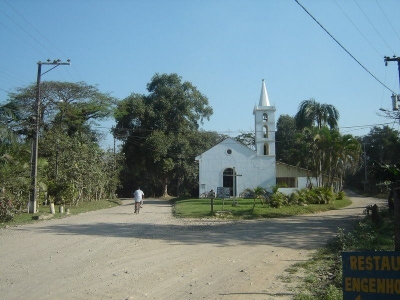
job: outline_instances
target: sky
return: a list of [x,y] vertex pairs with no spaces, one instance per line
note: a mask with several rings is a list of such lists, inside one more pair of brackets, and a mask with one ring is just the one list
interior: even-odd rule
[[[71,66],[60,66],[42,76],[42,80],[53,80],[73,82],[83,81],[121,100],[133,93],[147,94],[146,85],[156,73],[177,73],[185,81],[191,82],[207,98],[214,112],[209,121],[205,121],[200,128],[234,136],[254,130],[253,108],[259,101],[262,79],[265,80],[271,105],[276,106],[276,120],[282,115],[294,116],[303,100],[313,98],[318,102],[334,105],[340,113],[339,125],[341,133],[359,136],[368,134],[373,126],[384,124],[398,130],[398,124],[385,116],[379,109],[391,110],[391,94],[399,92],[399,74],[397,62],[391,61],[385,67],[384,56],[400,55],[400,1],[396,0],[160,0],[0,0],[0,104],[7,101],[9,92],[36,83],[37,62],[52,59],[71,60]],[[115,122],[111,119],[100,124],[96,129],[107,134]],[[109,133],[102,143],[103,148],[112,147],[112,137]],[[43,66],[43,72],[50,68]]]

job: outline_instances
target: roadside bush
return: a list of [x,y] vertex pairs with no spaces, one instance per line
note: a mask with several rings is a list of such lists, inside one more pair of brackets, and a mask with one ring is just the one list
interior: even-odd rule
[[344,191],[340,191],[337,195],[336,199],[339,200],[343,200],[344,199],[346,195]]
[[295,194],[297,194],[298,198],[298,203],[299,205],[303,205],[307,203],[308,201],[308,197],[307,197],[309,190],[307,189],[300,189],[302,190],[298,190]]
[[343,299],[343,293],[342,289],[340,289],[336,287],[333,285],[329,285],[327,289],[326,295],[325,298],[327,300],[339,300]]
[[337,249],[344,251],[363,251],[370,250],[374,251],[391,250],[394,248],[394,240],[392,234],[394,231],[394,218],[392,213],[388,209],[383,209],[380,214],[381,218],[381,222],[375,226],[370,217],[366,217],[357,223],[355,227],[352,231],[346,233],[344,229],[340,228],[335,240]]
[[335,194],[330,188],[324,187],[319,187],[309,190],[309,191],[307,195],[307,203],[310,204],[327,204],[331,203],[336,199],[336,195]]
[[246,198],[244,199],[254,198],[254,190],[250,188],[246,188],[246,189],[242,191],[239,195],[240,198]]
[[[393,234],[395,225],[393,213],[386,209],[381,210],[381,221],[378,225],[373,224],[371,218],[367,216],[356,223],[355,227],[348,231],[341,228],[335,238],[331,240],[323,247],[313,254],[312,259],[307,262],[298,265],[307,276],[303,278],[300,294],[293,296],[297,300],[342,300],[342,270],[341,251],[394,251],[394,241]],[[311,277],[319,277],[317,281],[306,280]]]
[[301,200],[299,193],[297,192],[290,194],[288,198],[288,205],[299,205],[301,204],[300,202],[300,198]]
[[280,207],[288,204],[288,197],[282,193],[278,192],[276,192],[270,197],[270,201],[269,204],[271,207],[278,208]]
[[3,222],[7,222],[13,220],[15,211],[12,201],[6,198],[0,198],[0,221]]

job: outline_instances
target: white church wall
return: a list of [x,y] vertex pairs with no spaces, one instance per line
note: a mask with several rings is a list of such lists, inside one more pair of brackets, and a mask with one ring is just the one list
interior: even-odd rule
[[[237,176],[237,186],[236,184],[237,195],[247,188],[253,188],[259,186],[269,189],[276,184],[276,173],[275,158],[266,156],[260,157],[256,156],[255,152],[247,147],[232,139],[227,139],[195,158],[199,161],[199,195],[212,189],[216,191],[217,187],[223,187],[223,173],[226,168],[235,168]],[[228,155],[228,150],[233,151]]]
[[[255,126],[255,141],[257,152],[250,149],[242,144],[231,138],[225,140],[195,158],[199,163],[199,194],[212,190],[216,191],[217,187],[223,187],[223,176],[224,170],[228,169],[235,168],[236,178],[236,193],[233,194],[239,195],[244,189],[248,188],[252,189],[258,186],[271,190],[276,184],[275,133],[275,106],[271,106],[269,100],[264,80],[263,78],[259,105],[254,107],[253,111]],[[264,151],[264,146],[268,147]],[[228,153],[229,148],[232,152]]]

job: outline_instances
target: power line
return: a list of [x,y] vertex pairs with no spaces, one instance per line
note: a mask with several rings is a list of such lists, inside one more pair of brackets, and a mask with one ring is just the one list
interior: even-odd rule
[[[38,30],[20,13],[6,0],[3,0],[6,4],[12,8],[22,19],[26,22],[41,36],[49,43],[59,52],[65,57],[63,58],[67,58],[67,56],[60,50],[50,41]],[[52,54],[54,56],[56,56],[47,48],[40,43],[37,39],[33,37],[23,29],[17,24],[17,26],[21,28],[25,32],[29,35],[36,41]],[[14,23],[16,22],[14,21],[13,21]]]
[[334,0],[335,3],[351,23],[357,30],[366,41],[375,51],[381,58],[384,55],[381,55],[378,51],[370,42],[360,30],[350,18],[341,7],[338,3]]
[[0,69],[3,71],[5,71],[11,74],[11,76],[16,78],[17,79],[21,81],[28,81],[28,79],[24,77],[23,77],[16,73],[11,70],[10,70],[6,68],[2,65],[0,63]]
[[12,30],[7,26],[1,22],[0,23],[2,25],[21,40],[31,47],[35,50],[43,55],[44,55],[44,53],[37,49],[31,44],[25,40],[20,36]]
[[[386,123],[367,124],[363,125],[343,126],[338,128],[338,130],[351,129],[356,130],[360,130],[373,127],[387,125],[392,123],[393,122],[388,122]],[[158,130],[141,129],[127,128],[115,128],[114,126],[114,129],[120,130],[128,133],[129,134],[125,136],[130,137],[129,132],[144,133],[151,133]],[[215,132],[215,133],[223,135],[227,133],[227,131],[214,131],[208,130],[210,131],[203,131],[206,132]],[[239,133],[242,134],[249,133],[255,133],[254,129],[249,131],[240,131],[235,133]],[[189,132],[183,131],[165,131],[168,133],[180,133],[184,134]],[[113,129],[112,127],[100,126],[94,126],[94,128],[96,128],[109,129],[109,130]],[[300,132],[303,130],[299,129],[295,129],[294,132]],[[126,135],[116,133],[118,134],[115,135],[120,135],[120,137],[122,137]],[[268,131],[270,132],[274,132],[276,133],[278,131]],[[233,133],[231,130],[229,133]],[[143,138],[145,137],[141,137],[139,138]]]
[[311,13],[309,13],[307,9],[301,4],[300,4],[298,0],[295,0],[296,3],[313,19],[329,36],[355,61],[369,74],[377,81],[383,86],[391,92],[394,93],[396,93],[388,87],[382,82],[374,75],[364,66],[341,44],[336,38],[334,38],[332,34],[326,29],[324,27]]
[[[16,9],[6,0],[2,0],[17,14],[31,27],[46,41],[66,59],[70,58],[68,56],[53,43],[43,34],[30,22]],[[53,52],[34,37],[23,28],[10,17],[2,11],[0,10],[3,14],[7,16],[10,20],[33,39],[53,56],[58,56],[53,53]],[[76,68],[75,65],[71,65],[77,74],[81,81],[83,81],[82,77]],[[67,70],[66,71],[73,80],[73,77],[67,68]],[[18,37],[22,39],[22,38],[17,35]],[[38,51],[40,50],[34,49]],[[33,47],[32,44],[31,47]]]
[[391,27],[398,39],[400,40],[400,38],[397,32],[388,18],[384,12],[382,8],[377,0],[375,0],[382,13],[385,17],[387,21]]
[[45,49],[51,53],[53,57],[54,56],[55,56],[53,52],[52,54],[52,51],[47,48],[39,41],[23,28],[9,16],[3,11],[0,8],[0,12],[2,13],[17,26],[22,30],[35,41]]
[[377,34],[379,35],[382,40],[386,45],[392,52],[393,54],[395,53],[388,44],[382,36],[378,31],[371,21],[365,13],[361,7],[356,0],[354,0],[354,1],[370,24],[374,29]]

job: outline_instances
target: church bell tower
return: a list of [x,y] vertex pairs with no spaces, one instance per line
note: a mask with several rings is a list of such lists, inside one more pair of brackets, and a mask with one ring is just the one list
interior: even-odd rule
[[264,79],[262,81],[262,87],[260,96],[259,105],[254,107],[253,113],[255,117],[255,138],[256,150],[257,156],[275,156],[275,110],[276,112],[275,106],[271,106],[269,100],[267,91]]

